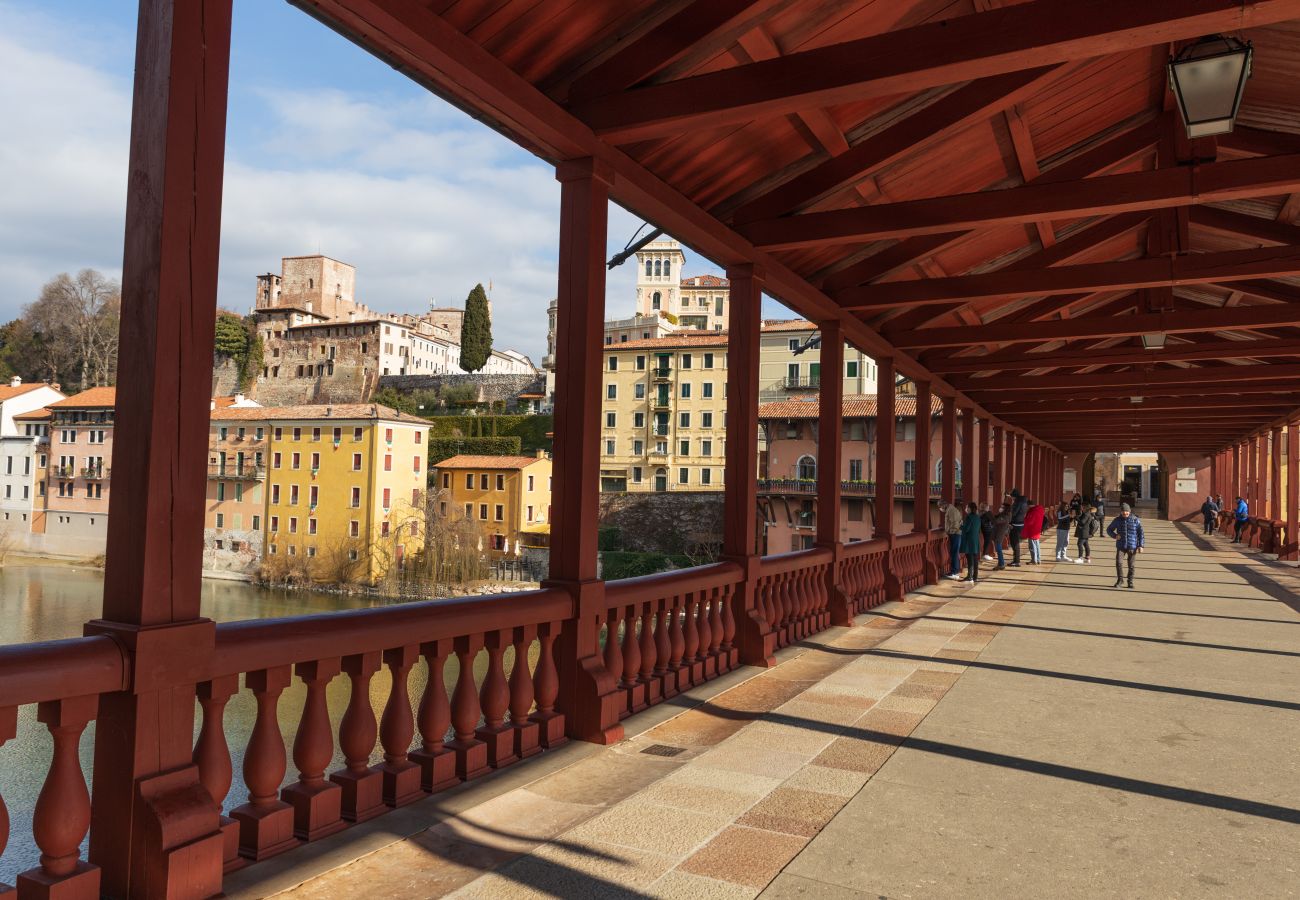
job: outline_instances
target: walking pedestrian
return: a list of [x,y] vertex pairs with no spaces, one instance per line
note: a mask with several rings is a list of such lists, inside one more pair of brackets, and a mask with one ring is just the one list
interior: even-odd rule
[[949,543],[949,572],[943,577],[953,580],[958,580],[961,576],[961,535],[963,520],[962,510],[954,504],[942,502],[944,518],[944,530]]
[[984,561],[993,562],[993,514],[988,503],[982,501],[979,505],[979,512],[981,523],[982,557]]
[[1013,553],[1011,567],[1020,567],[1020,543],[1025,523],[1025,519],[1028,508],[1028,500],[1014,487],[1010,494],[1010,522],[1009,539]]
[[1100,531],[1101,525],[1099,513],[1085,507],[1080,517],[1076,520],[1075,533],[1078,545],[1078,557],[1073,561],[1077,563],[1091,563],[1090,548],[1090,539]]
[[981,544],[981,520],[978,507],[974,501],[967,504],[961,532],[961,551],[966,556],[968,568],[967,575],[963,580],[973,584],[977,582],[978,578]]
[[1100,521],[1104,523],[1105,511],[1105,499],[1104,492],[1098,491],[1096,495],[1094,506],[1100,519]]
[[1203,516],[1203,533],[1208,535],[1214,532],[1220,508],[1215,502],[1213,496],[1207,496],[1201,507],[1201,512]]
[[1031,499],[1027,501],[1028,508],[1024,518],[1023,533],[1028,543],[1031,564],[1037,565],[1041,563],[1041,539],[1044,522],[1045,512],[1044,508]]
[[1071,529],[1076,515],[1066,503],[1062,502],[1058,507],[1055,515],[1057,532],[1056,537],[1056,561],[1068,561],[1068,548]]
[[1249,508],[1247,503],[1242,497],[1237,496],[1235,501],[1234,514],[1234,537],[1231,543],[1240,543],[1242,539],[1242,533],[1246,526],[1249,518]]
[[1133,514],[1128,503],[1122,503],[1120,515],[1110,523],[1106,530],[1107,535],[1116,540],[1116,569],[1117,577],[1114,587],[1119,588],[1124,581],[1123,562],[1127,558],[1127,588],[1134,588],[1135,555],[1144,551],[1144,531],[1140,519]]
[[1006,568],[1006,562],[1003,547],[1011,528],[1010,521],[1010,507],[1004,504],[993,518],[993,544],[997,558],[997,565],[993,571],[999,571]]
[[1076,519],[1082,514],[1084,507],[1083,500],[1078,492],[1074,492],[1069,504],[1071,515]]

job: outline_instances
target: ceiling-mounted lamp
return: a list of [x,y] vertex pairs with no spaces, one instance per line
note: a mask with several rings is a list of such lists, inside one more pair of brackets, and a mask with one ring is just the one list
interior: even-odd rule
[[1141,404],[1143,401],[1143,396],[1131,396],[1130,400],[1132,404]]
[[1170,87],[1176,98],[1189,138],[1196,138],[1232,132],[1246,82],[1250,76],[1253,50],[1250,42],[1243,42],[1231,36],[1214,35],[1205,37],[1181,50],[1176,56],[1171,56],[1168,65]]
[[1163,332],[1156,332],[1152,333],[1146,333],[1141,335],[1143,347],[1148,350],[1154,350],[1161,349],[1165,346],[1167,335]]

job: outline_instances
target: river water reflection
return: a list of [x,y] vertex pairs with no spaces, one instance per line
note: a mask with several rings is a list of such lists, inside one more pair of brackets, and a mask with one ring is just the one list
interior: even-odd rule
[[[54,565],[10,565],[0,568],[0,642],[10,644],[81,636],[83,623],[100,616],[104,577],[99,570]],[[36,865],[39,852],[32,840],[30,829],[32,811],[49,764],[51,744],[47,730],[35,720],[35,706],[20,709],[17,738],[0,749],[0,792],[9,810],[13,831],[0,863],[0,882],[13,884],[16,873]],[[239,582],[204,580],[201,613],[219,622],[298,615],[386,605],[386,601],[324,593],[271,590]],[[252,695],[241,687],[241,691],[228,704],[225,720],[235,778],[225,804],[226,811],[244,802],[247,795],[241,776],[242,755],[254,722],[255,704]],[[292,743],[305,695],[305,688],[296,677],[280,699],[279,716],[289,761],[284,783],[297,779],[292,762]],[[326,693],[335,736],[348,699],[348,681],[342,674],[331,682]],[[373,677],[370,694],[376,717],[382,712],[392,682],[386,668]],[[410,685],[413,706],[418,701],[428,677],[423,661],[412,669]],[[81,761],[88,780],[93,745],[93,722],[81,742]],[[448,688],[455,684],[456,662],[451,658],[446,674]],[[481,653],[474,666],[480,683],[487,657]],[[343,764],[337,749],[331,771]],[[514,655],[508,651],[505,658],[507,675]],[[377,763],[382,756],[377,750],[370,762]],[[196,735],[200,720],[196,711]]]

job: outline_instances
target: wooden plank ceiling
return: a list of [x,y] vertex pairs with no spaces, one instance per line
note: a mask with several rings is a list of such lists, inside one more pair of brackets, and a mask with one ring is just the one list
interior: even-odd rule
[[[847,335],[869,353],[895,355],[902,372],[957,391],[977,408],[1067,450],[1135,449],[1209,451],[1292,412],[1300,402],[1300,50],[1300,0],[468,0],[290,0],[547,159],[593,156],[612,167],[615,197],[722,264],[755,262],[767,270],[771,292],[806,316],[841,318]],[[1182,44],[1219,31],[1254,42],[1254,71],[1234,134],[1188,142],[1167,89],[1164,62]],[[1166,333],[1164,349],[1143,350],[1141,334]]]

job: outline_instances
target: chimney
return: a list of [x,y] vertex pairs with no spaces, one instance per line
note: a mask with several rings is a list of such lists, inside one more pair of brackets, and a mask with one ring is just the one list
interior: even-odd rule
[[540,447],[536,451],[536,459],[546,459],[546,451]]
[[237,393],[234,395],[234,399],[233,406],[242,406],[245,400],[245,396],[241,393]]
[[22,381],[21,377],[16,375],[12,377],[10,384],[11,387],[17,387],[21,385]]
[[211,400],[210,401],[210,411],[215,410],[216,408],[215,398]]

